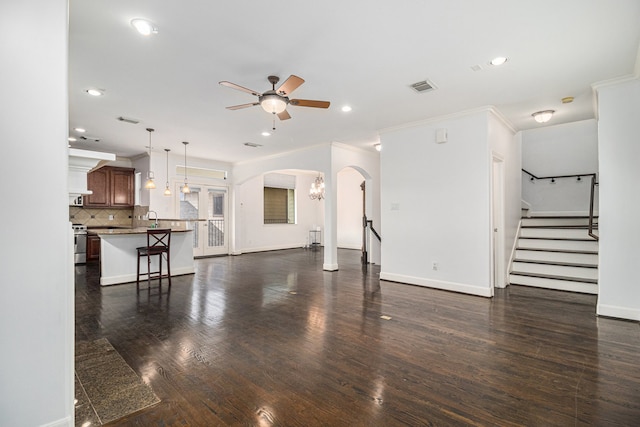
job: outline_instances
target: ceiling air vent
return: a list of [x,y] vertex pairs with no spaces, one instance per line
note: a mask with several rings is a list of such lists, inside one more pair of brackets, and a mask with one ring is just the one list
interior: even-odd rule
[[413,90],[419,93],[422,93],[434,90],[436,87],[433,83],[427,80],[423,80],[423,81],[418,82],[411,85],[410,86]]
[[245,142],[244,145],[249,147],[256,148],[260,147],[263,145],[251,142]]
[[121,117],[117,117],[117,120],[128,123],[133,124],[138,124],[139,122],[139,120],[131,118],[120,116]]
[[80,136],[79,138],[82,140],[89,141],[98,142],[101,140],[98,138],[87,136]]

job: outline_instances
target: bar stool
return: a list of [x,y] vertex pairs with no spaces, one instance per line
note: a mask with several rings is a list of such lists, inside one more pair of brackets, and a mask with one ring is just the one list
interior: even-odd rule
[[[137,276],[136,281],[137,293],[140,289],[140,277],[146,275],[149,289],[152,279],[158,279],[160,287],[162,283],[162,278],[168,278],[169,288],[171,287],[170,258],[170,251],[171,229],[148,229],[146,234],[147,236],[147,246],[137,247]],[[147,273],[140,273],[140,259],[147,256]],[[151,271],[151,261],[152,257],[158,255],[158,271]],[[166,258],[167,270],[167,275],[162,275],[162,264],[163,258]]]

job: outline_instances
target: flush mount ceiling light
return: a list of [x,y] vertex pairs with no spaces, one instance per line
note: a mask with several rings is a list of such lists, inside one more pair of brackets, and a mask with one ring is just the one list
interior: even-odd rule
[[260,134],[265,137],[272,135],[271,134],[271,133],[267,131],[265,131]]
[[131,24],[141,35],[148,36],[152,34],[158,34],[158,29],[153,22],[145,19],[139,18],[131,20]]
[[503,64],[507,61],[507,58],[505,57],[494,57],[489,63],[494,66],[499,66]]
[[341,108],[341,110],[344,112],[348,112],[352,111],[352,107],[348,105],[346,105]]
[[[156,187],[154,180],[154,175],[153,171],[149,170],[147,174],[147,180],[144,187],[147,189],[155,189]],[[146,129],[149,133],[149,143],[148,147],[149,151],[149,167],[151,170],[151,151],[152,147],[151,142],[151,134],[155,130],[151,128],[146,128]]]
[[92,96],[94,96],[96,97],[104,95],[104,90],[92,88],[86,90],[86,93]]
[[542,110],[544,111],[539,111],[532,114],[533,119],[534,118],[536,122],[541,123],[545,123],[549,121],[552,117],[555,112],[555,110]]
[[78,140],[74,137],[68,137],[68,141],[72,142],[76,142]]
[[83,133],[87,131],[83,128],[77,127],[73,129],[76,130],[74,131],[81,133]]

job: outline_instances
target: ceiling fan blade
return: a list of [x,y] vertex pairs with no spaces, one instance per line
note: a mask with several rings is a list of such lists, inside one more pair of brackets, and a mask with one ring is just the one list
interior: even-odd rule
[[231,110],[236,110],[250,107],[255,106],[260,104],[257,102],[255,103],[250,103],[231,106],[225,108]]
[[305,80],[295,75],[291,75],[276,91],[276,93],[281,94],[288,95],[296,89],[305,82]]
[[225,81],[220,81],[219,84],[230,88],[238,90],[257,96],[261,96],[261,93],[258,92],[244,87],[231,82]]
[[287,120],[291,118],[291,117],[287,111],[285,110],[278,114],[277,115],[280,120]]
[[330,106],[330,102],[326,101],[311,100],[297,99],[293,99],[289,101],[290,104],[296,106],[310,107],[319,108],[327,108]]

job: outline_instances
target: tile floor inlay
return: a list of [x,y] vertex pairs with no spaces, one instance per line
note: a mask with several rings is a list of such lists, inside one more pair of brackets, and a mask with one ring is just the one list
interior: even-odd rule
[[145,384],[132,368],[125,361],[105,337],[94,341],[76,342],[75,366],[76,372],[76,425],[82,425],[89,420],[94,425],[104,424],[153,405],[160,401],[149,386]]

